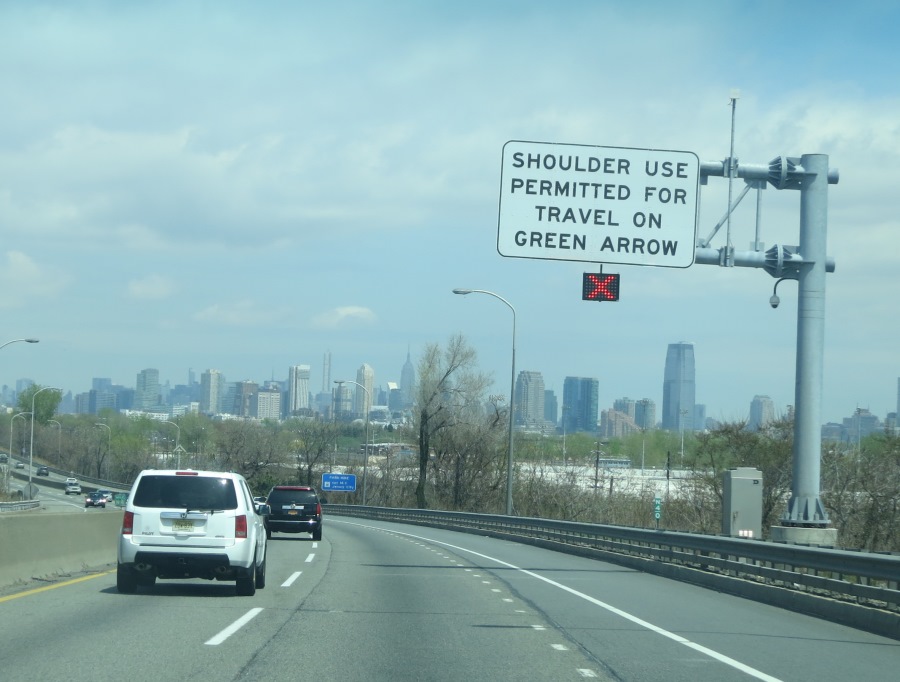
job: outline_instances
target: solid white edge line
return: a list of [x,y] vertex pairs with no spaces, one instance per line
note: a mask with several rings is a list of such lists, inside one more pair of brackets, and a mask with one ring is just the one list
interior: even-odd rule
[[302,575],[302,571],[297,571],[290,576],[284,583],[282,583],[281,587],[290,587],[294,582],[297,579]]
[[209,640],[205,642],[206,645],[215,646],[224,642],[233,634],[264,610],[260,607],[256,607],[249,611],[243,616]]
[[[419,539],[428,542],[441,545],[488,560],[530,576],[558,588],[662,636],[684,645],[749,675],[765,682],[784,682],[778,678],[769,675],[729,657],[641,619],[631,614],[595,598],[567,586],[528,570],[499,559],[465,548],[441,541],[395,530],[390,530],[395,534]],[[347,521],[338,521],[346,524],[359,526],[364,528],[384,531],[385,529]]]

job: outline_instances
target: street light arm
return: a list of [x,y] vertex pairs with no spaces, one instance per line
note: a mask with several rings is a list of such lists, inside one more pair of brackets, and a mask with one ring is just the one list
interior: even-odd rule
[[38,343],[40,339],[30,338],[23,338],[19,339],[14,339],[6,342],[0,345],[0,349],[1,349],[13,343],[19,342],[34,343]]
[[166,420],[160,423],[164,423],[172,425],[176,427],[176,433],[175,450],[177,458],[177,465],[180,469],[180,452],[178,448],[179,447],[180,431],[180,426],[174,422]]

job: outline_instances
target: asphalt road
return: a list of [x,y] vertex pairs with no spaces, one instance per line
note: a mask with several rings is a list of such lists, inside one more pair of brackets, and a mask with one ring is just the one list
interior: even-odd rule
[[900,666],[900,643],[793,613],[596,561],[472,535],[342,517],[326,519],[323,542],[313,543],[307,536],[275,535],[270,542],[266,588],[249,598],[235,597],[233,583],[161,581],[150,591],[118,595],[113,570],[82,575],[0,596],[0,677],[4,680],[60,680],[97,674],[141,680],[538,680],[594,679],[651,682],[762,680],[849,680],[894,679]]
[[[47,476],[36,476],[39,465],[35,464],[32,474],[32,484],[38,489],[35,497],[49,510],[57,512],[64,511],[77,511],[84,510],[85,492],[78,494],[66,495],[61,486],[67,476],[52,472]],[[14,494],[26,490],[29,465],[27,460],[23,460],[25,469],[12,469],[14,475],[9,478],[10,491]],[[7,466],[13,467],[18,458],[13,458],[9,465],[0,464],[0,469]],[[116,509],[114,503],[108,503],[106,509]],[[47,485],[51,481],[57,484],[56,486]],[[99,511],[103,508],[95,508]]]

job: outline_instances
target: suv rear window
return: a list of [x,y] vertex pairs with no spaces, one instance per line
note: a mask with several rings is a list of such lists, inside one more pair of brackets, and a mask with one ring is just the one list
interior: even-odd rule
[[312,490],[306,490],[287,488],[276,488],[271,490],[268,499],[268,503],[273,509],[280,509],[282,506],[314,504],[318,502],[318,498],[316,492]]
[[134,496],[133,505],[142,507],[171,508],[197,510],[233,510],[237,508],[237,498],[234,486],[230,479],[207,476],[174,476],[146,475],[142,477]]

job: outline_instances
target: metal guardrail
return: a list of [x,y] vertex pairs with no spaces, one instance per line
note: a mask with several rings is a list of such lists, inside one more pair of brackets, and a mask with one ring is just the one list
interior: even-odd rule
[[38,499],[32,501],[10,502],[0,502],[0,513],[7,512],[20,511],[39,508],[41,503]]
[[758,540],[531,518],[429,510],[384,508],[329,504],[325,508],[326,513],[413,524],[481,534],[600,559],[821,617],[900,640],[900,555],[783,544]]

